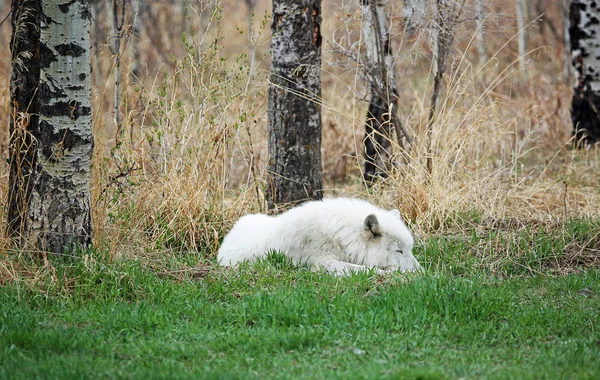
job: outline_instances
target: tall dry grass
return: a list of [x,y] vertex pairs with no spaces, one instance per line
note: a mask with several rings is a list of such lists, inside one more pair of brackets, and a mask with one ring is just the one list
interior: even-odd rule
[[[598,217],[598,151],[594,148],[576,151],[570,149],[570,88],[564,84],[558,52],[548,47],[549,32],[543,35],[533,26],[528,32],[531,49],[526,76],[516,71],[513,15],[502,13],[504,1],[498,0],[489,7],[496,12],[488,30],[490,62],[480,68],[473,43],[475,21],[461,23],[433,129],[432,151],[433,173],[426,171],[427,143],[425,127],[430,87],[430,51],[427,34],[410,37],[402,32],[399,6],[391,6],[400,95],[399,115],[416,141],[406,154],[407,164],[399,164],[387,179],[368,189],[361,180],[362,150],[367,88],[355,63],[331,51],[331,45],[324,43],[323,94],[323,161],[327,195],[360,196],[383,206],[399,208],[420,236],[478,221],[488,227],[500,220],[518,219],[523,222],[553,222],[573,217]],[[199,9],[188,12],[189,28],[182,40],[174,33],[163,33],[158,44],[156,30],[170,30],[175,12],[167,3],[154,2],[151,6],[158,20],[147,33],[140,36],[141,74],[137,81],[129,75],[127,50],[122,55],[121,125],[116,127],[112,113],[113,75],[114,58],[107,47],[111,37],[94,32],[99,42],[95,60],[94,113],[95,154],[93,164],[93,214],[95,243],[115,258],[126,255],[157,257],[166,252],[195,251],[207,258],[214,256],[221,238],[240,215],[263,211],[267,149],[268,27],[267,2],[261,2],[255,10],[253,44],[256,55],[249,55],[246,16],[238,4],[219,2],[216,13],[202,16]],[[360,11],[355,5],[324,4],[323,33],[326,41],[343,32],[352,41],[359,39]],[[6,137],[8,128],[7,79],[0,84],[0,134]],[[8,46],[4,40],[0,77],[9,78]],[[0,198],[6,199],[7,167],[2,163]],[[97,15],[98,28],[106,28],[106,15]],[[549,14],[560,25],[559,14]],[[6,209],[3,204],[0,217],[4,220]],[[2,144],[2,156],[6,158],[6,146]],[[2,26],[3,35],[7,35],[7,25]]]

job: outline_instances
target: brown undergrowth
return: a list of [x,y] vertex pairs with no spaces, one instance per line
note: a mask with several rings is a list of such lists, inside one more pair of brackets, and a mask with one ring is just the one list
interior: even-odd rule
[[[362,197],[384,207],[400,209],[422,243],[438,236],[468,237],[475,230],[479,240],[469,245],[474,256],[488,255],[478,262],[491,268],[498,263],[518,259],[520,250],[510,240],[536,228],[561,231],[570,220],[599,220],[599,150],[595,147],[579,150],[570,149],[570,89],[561,78],[560,53],[548,48],[552,36],[532,30],[529,39],[533,48],[525,74],[517,71],[511,15],[496,18],[489,31],[491,59],[483,68],[477,64],[472,25],[461,24],[454,57],[445,79],[432,134],[432,175],[426,170],[427,142],[425,127],[430,87],[430,52],[426,39],[396,34],[394,40],[398,69],[399,115],[415,143],[403,154],[395,147],[397,165],[388,178],[368,188],[361,179],[362,149],[367,89],[353,62],[332,52],[329,45],[324,45],[323,92],[323,161],[327,195]],[[182,41],[170,40],[154,46],[148,34],[139,40],[145,67],[139,81],[128,75],[127,52],[123,52],[123,88],[120,99],[121,125],[115,125],[112,109],[114,58],[108,49],[109,36],[95,36],[100,42],[95,61],[94,112],[95,154],[93,166],[93,205],[94,237],[98,250],[108,252],[108,259],[136,258],[169,277],[195,272],[195,264],[171,264],[165,257],[186,255],[197,258],[199,274],[214,257],[221,239],[242,214],[264,211],[265,170],[267,157],[268,17],[262,17],[268,5],[261,3],[255,11],[253,41],[254,55],[248,53],[247,23],[243,12],[233,12],[226,4],[203,26],[198,13],[190,12],[191,28]],[[598,266],[598,236],[566,242],[560,260],[546,262],[560,271],[583,266]],[[323,36],[327,38],[349,25],[360,26],[360,11],[355,7],[341,9],[324,4]],[[5,257],[0,260],[1,278],[35,277],[42,272],[52,276],[51,264],[22,265]],[[0,136],[8,136],[8,80],[0,82]],[[3,162],[0,184],[0,198],[6,200],[7,168]],[[0,77],[9,78],[9,63],[7,58],[0,61]],[[507,239],[502,245],[484,237],[489,230]],[[1,151],[4,163],[8,152],[4,143]],[[5,40],[2,57],[10,57]],[[6,208],[3,201],[0,218],[5,219]],[[392,20],[399,20],[398,8]],[[223,14],[231,15],[224,23]]]

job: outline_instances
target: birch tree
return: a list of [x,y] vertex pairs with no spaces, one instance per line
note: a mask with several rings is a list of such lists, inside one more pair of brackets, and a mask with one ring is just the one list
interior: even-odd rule
[[486,44],[485,39],[485,25],[486,13],[483,0],[476,0],[476,14],[477,36],[477,49],[479,58],[479,62],[480,66],[484,66],[488,61]]
[[[90,166],[93,143],[91,131],[91,112],[90,19],[90,0],[75,0],[67,3],[56,0],[41,0],[37,9],[38,17],[33,25],[40,32],[33,42],[38,64],[23,68],[33,72],[39,79],[39,83],[27,83],[35,94],[33,102],[37,107],[39,119],[30,119],[26,126],[26,133],[31,135],[32,142],[27,148],[31,158],[30,171],[25,182],[31,187],[21,196],[20,219],[9,220],[9,232],[24,232],[19,236],[21,245],[52,253],[63,253],[65,248],[90,245],[92,230],[90,211]],[[19,146],[13,145],[11,152],[11,161],[18,155]],[[18,13],[24,2],[15,1],[13,5]],[[20,198],[13,194],[9,199],[9,204]],[[18,26],[15,39],[19,39]]]
[[403,129],[397,116],[397,99],[398,95],[395,78],[394,62],[384,6],[380,0],[362,0],[362,7],[363,20],[362,32],[366,50],[366,75],[370,83],[371,95],[366,121],[366,129],[364,142],[365,150],[365,164],[364,177],[367,182],[371,182],[380,177],[386,177],[392,166],[391,159],[391,142],[392,130],[396,129],[399,145],[402,146],[402,137],[410,138]]
[[573,124],[573,135],[578,145],[582,143],[587,144],[597,143],[600,139],[600,80],[600,3],[594,0],[573,0],[570,7],[570,26],[569,30],[571,47],[573,71],[575,80],[571,111]]
[[427,10],[427,0],[404,0],[403,13],[403,18],[405,22],[405,28],[407,33],[412,34],[416,32],[424,22],[426,18]]
[[465,0],[458,4],[454,3],[450,4],[447,0],[436,0],[435,7],[435,34],[433,50],[433,86],[430,103],[427,125],[427,147],[426,166],[429,174],[433,174],[433,128],[435,121],[436,112],[438,100],[443,83],[442,82],[451,53],[451,51],[455,36],[455,29],[464,8]]
[[321,128],[321,108],[319,104],[321,97],[321,9],[320,0],[272,0],[273,11],[271,27],[271,83],[268,94],[269,104],[268,108],[269,128],[268,147],[269,151],[267,201],[269,209],[274,209],[283,204],[295,204],[306,200],[322,198]]
[[[133,81],[137,81],[140,75],[140,67],[139,46],[138,46],[143,27],[142,16],[142,12],[143,6],[140,4],[143,0],[131,0],[131,15],[132,19],[130,28],[129,47],[129,67],[130,77]],[[185,25],[185,18],[183,16],[182,27]],[[182,36],[185,31],[185,29],[183,29]]]
[[34,126],[38,124],[39,115],[37,93],[37,87],[40,76],[39,59],[40,55],[39,38],[39,23],[40,9],[38,0],[12,1],[11,16],[12,35],[10,44],[11,52],[10,102],[11,111],[9,125],[10,140],[9,145],[9,176],[7,226],[7,233],[21,245],[21,237],[25,236],[27,225],[27,210],[33,184],[32,173],[35,157],[34,137],[31,132]]
[[526,16],[526,12],[527,6],[525,0],[515,0],[515,5],[517,25],[517,35],[519,70],[520,68],[521,73],[525,73],[525,65],[526,43],[525,24]]
[[569,0],[562,0],[561,6],[562,10],[563,32],[563,73],[565,84],[569,85],[571,77],[570,41],[569,28]]

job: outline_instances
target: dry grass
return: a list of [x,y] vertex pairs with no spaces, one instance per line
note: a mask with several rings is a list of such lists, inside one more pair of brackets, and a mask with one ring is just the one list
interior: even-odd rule
[[[433,131],[433,175],[429,175],[425,166],[427,147],[425,127],[430,87],[430,53],[426,36],[410,38],[399,32],[395,35],[400,103],[399,115],[416,141],[407,154],[408,164],[398,166],[389,179],[368,189],[360,178],[366,88],[357,73],[355,64],[332,54],[324,44],[325,62],[342,61],[348,65],[325,65],[323,71],[323,155],[325,182],[328,195],[360,196],[386,207],[399,207],[421,239],[435,233],[458,232],[447,227],[468,224],[464,216],[476,212],[483,228],[493,229],[509,220],[521,225],[536,223],[550,225],[581,217],[598,218],[600,199],[598,188],[599,157],[597,148],[577,151],[569,149],[570,121],[570,89],[561,80],[560,53],[546,47],[555,42],[546,27],[545,35],[531,27],[529,41],[533,47],[525,77],[516,71],[513,16],[497,11],[488,31],[490,53],[497,53],[484,68],[477,66],[476,50],[473,46],[474,21],[461,24],[454,59],[448,71]],[[115,62],[107,46],[109,35],[94,34],[100,41],[95,63],[94,126],[96,145],[93,172],[93,214],[95,243],[109,251],[110,257],[135,256],[151,261],[175,251],[201,251],[207,259],[215,255],[219,240],[241,214],[264,211],[263,194],[267,153],[266,138],[266,94],[268,83],[268,18],[262,18],[269,4],[260,2],[254,19],[256,57],[247,57],[246,15],[235,5],[221,3],[223,17],[200,17],[197,13],[189,12],[190,31],[183,44],[176,32],[157,34],[157,30],[170,30],[174,7],[154,1],[152,30],[142,34],[139,47],[143,63],[141,80],[125,79],[121,100],[122,125],[117,128],[111,116],[113,84],[111,69]],[[360,26],[360,11],[352,7],[341,9],[324,2],[323,34],[326,39],[350,26]],[[0,83],[0,135],[5,142],[8,128],[8,80]],[[2,153],[0,199],[6,199],[7,168],[4,162],[8,151],[4,143]],[[9,78],[8,42],[3,40],[0,77]],[[0,262],[1,277],[20,270]],[[549,10],[555,25],[561,25],[559,13]],[[499,0],[491,6],[495,9],[512,9]],[[128,60],[125,50],[122,66],[128,79]],[[401,10],[393,8],[396,32]],[[96,19],[100,28],[106,28],[105,16]],[[9,35],[9,25],[1,26],[2,35]],[[5,219],[6,207],[1,206],[0,218]]]

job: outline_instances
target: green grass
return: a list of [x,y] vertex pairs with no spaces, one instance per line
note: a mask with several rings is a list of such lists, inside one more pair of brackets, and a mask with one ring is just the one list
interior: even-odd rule
[[[499,265],[500,272],[486,268],[476,254],[482,242],[467,233],[462,238],[431,238],[417,248],[417,255],[428,263],[428,274],[413,276],[394,275],[381,277],[365,273],[341,278],[294,267],[275,253],[259,264],[231,271],[214,268],[204,277],[183,276],[179,281],[135,260],[110,263],[101,257],[65,263],[33,285],[24,279],[8,282],[0,288],[0,378],[340,378],[388,378],[427,379],[450,378],[600,378],[600,270],[591,268],[567,275],[520,271],[521,266]],[[561,234],[544,232],[533,234],[518,233],[507,240],[521,244],[523,266],[534,264],[556,250]],[[564,235],[580,234],[584,243],[597,235],[579,224],[564,228]],[[179,257],[171,265],[194,261],[188,257]]]

